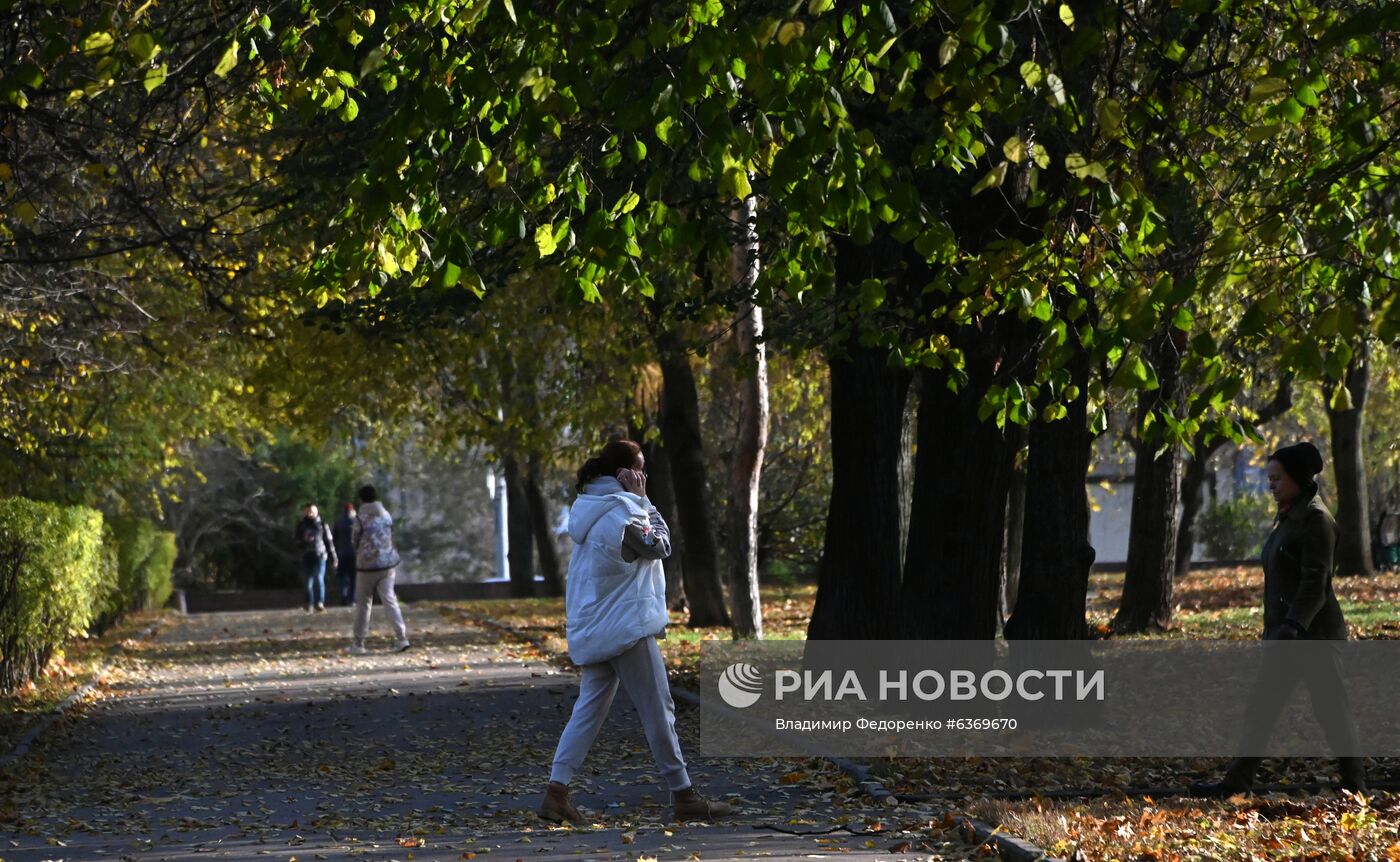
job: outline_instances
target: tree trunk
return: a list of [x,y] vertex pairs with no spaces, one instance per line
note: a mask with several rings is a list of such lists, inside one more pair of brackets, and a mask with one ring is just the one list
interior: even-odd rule
[[1218,439],[1209,444],[1197,445],[1194,453],[1185,456],[1182,478],[1182,507],[1176,546],[1174,579],[1178,581],[1188,575],[1196,541],[1196,520],[1204,506],[1203,486],[1207,473],[1209,459],[1223,443],[1224,439]]
[[540,564],[540,572],[543,579],[543,594],[549,596],[564,596],[564,581],[550,516],[552,510],[547,504],[539,485],[537,460],[532,456],[528,462],[528,468],[524,484],[524,489],[531,527]]
[[1147,417],[1154,412],[1176,414],[1181,402],[1180,354],[1173,332],[1168,328],[1153,337],[1147,353],[1159,380],[1158,390],[1140,393],[1137,420],[1138,435],[1134,444],[1135,463],[1134,490],[1130,527],[1127,569],[1119,609],[1113,621],[1114,630],[1122,634],[1165,628],[1171,621],[1176,549],[1179,523],[1177,509],[1181,496],[1181,460],[1178,446],[1168,445],[1158,454],[1164,428],[1159,420],[1145,434],[1143,430]]
[[[978,414],[997,356],[967,352],[968,379],[956,393],[949,391],[944,373],[922,372],[914,488],[900,605],[903,619],[901,637],[909,639],[990,639],[996,636],[1000,598],[1002,554],[1013,459],[1018,447],[1013,437],[990,419],[983,421]],[[1001,351],[1005,327],[1000,326],[974,336],[982,344]]]
[[1328,416],[1330,421],[1333,463],[1337,489],[1336,518],[1338,533],[1335,561],[1337,575],[1374,575],[1370,546],[1369,504],[1362,442],[1364,438],[1364,410],[1369,388],[1369,343],[1363,341],[1348,367],[1344,384],[1352,402],[1347,410],[1334,410],[1329,394]]
[[688,355],[673,333],[659,328],[656,338],[664,386],[660,419],[661,434],[669,458],[682,551],[681,558],[685,595],[690,608],[689,626],[729,626],[730,621],[725,602],[717,558],[717,548],[709,512],[706,461],[700,429],[700,416],[696,386]]
[[1035,421],[1031,426],[1026,484],[1024,532],[1019,590],[1014,609],[1005,629],[1006,639],[1040,639],[1075,640],[1088,638],[1086,615],[1087,585],[1095,552],[1089,540],[1089,499],[1086,482],[1094,442],[1088,421],[1087,396],[1089,369],[1088,354],[1081,349],[1069,363],[1073,385],[1079,387],[1080,396],[1067,404],[1068,414],[1054,422]]
[[1002,557],[1002,568],[999,613],[999,628],[1004,629],[1015,609],[1020,587],[1020,576],[1023,557],[1024,530],[1028,477],[1028,449],[1020,446],[1013,462],[1013,469],[1007,504],[1007,518]]
[[829,357],[832,482],[822,556],[818,566],[818,589],[808,632],[808,639],[880,640],[898,638],[898,607],[900,583],[900,447],[909,374],[902,368],[890,368],[888,350],[849,343]]
[[669,456],[665,447],[660,440],[642,444],[646,460],[648,476],[648,496],[672,531],[673,553],[662,562],[666,580],[667,605],[669,610],[684,611],[687,606],[682,570],[682,551],[683,539],[676,527],[676,510]]
[[741,234],[733,249],[731,264],[733,285],[746,297],[740,304],[733,333],[738,362],[740,415],[730,479],[730,590],[733,603],[732,628],[735,639],[762,638],[762,611],[759,593],[758,552],[758,511],[761,474],[768,434],[769,408],[766,350],[763,341],[763,311],[752,299],[759,269],[758,246],[755,230],[756,199],[750,196],[734,212]]
[[[1182,514],[1178,534],[1175,575],[1178,581],[1189,573],[1190,559],[1195,546],[1197,531],[1196,520],[1204,506],[1202,487],[1207,474],[1209,458],[1226,442],[1223,437],[1206,444],[1206,430],[1196,434],[1193,444],[1194,455],[1187,457],[1183,476],[1182,499]],[[1292,374],[1286,374],[1280,379],[1278,388],[1271,401],[1258,410],[1255,425],[1262,425],[1272,421],[1292,408]]]
[[508,561],[511,598],[530,597],[534,595],[533,533],[523,480],[518,463],[513,456],[506,456],[503,460],[507,499]]

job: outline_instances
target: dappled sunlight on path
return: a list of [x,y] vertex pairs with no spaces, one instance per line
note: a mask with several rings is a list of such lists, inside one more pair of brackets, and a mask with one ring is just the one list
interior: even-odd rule
[[[782,761],[691,761],[696,784],[740,804],[741,814],[727,824],[674,825],[635,714],[622,694],[574,788],[577,801],[594,825],[580,829],[549,828],[533,816],[555,744],[577,693],[576,677],[553,667],[525,647],[441,614],[431,604],[405,606],[413,648],[393,654],[385,630],[376,629],[368,656],[348,656],[350,610],[336,607],[323,613],[251,612],[169,618],[151,640],[132,646],[100,700],[47,736],[5,775],[0,790],[0,828],[11,837],[0,851],[4,860],[122,858],[317,859],[372,857],[458,860],[489,851],[534,859],[651,855],[661,858],[800,858],[808,852],[844,848],[857,857],[888,845],[851,833],[883,815],[864,798],[837,791],[835,780],[797,786],[789,779],[794,764]],[[677,722],[687,751],[698,749],[696,714],[682,706]],[[835,834],[797,837],[759,828],[767,825],[803,831],[835,827]],[[949,834],[948,852],[955,858],[968,851]]]

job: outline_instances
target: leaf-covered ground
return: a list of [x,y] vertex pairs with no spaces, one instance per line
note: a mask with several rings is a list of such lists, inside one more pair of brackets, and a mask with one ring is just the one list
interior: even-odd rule
[[0,694],[0,756],[10,752],[22,737],[56,707],[91,680],[109,662],[119,664],[125,655],[115,648],[143,630],[159,617],[158,613],[149,612],[130,615],[100,637],[78,639],[67,645],[63,652],[53,658],[38,677],[15,691]]
[[[1217,776],[1222,764],[1217,760],[1076,758],[944,758],[866,761],[895,793],[954,804],[1058,853],[1096,860],[1331,859],[1400,861],[1400,835],[1396,835],[1400,796],[1389,790],[1362,799],[1330,790],[1295,791],[1221,802],[1202,802],[1170,795],[1196,778]],[[1252,639],[1260,636],[1262,573],[1254,567],[1195,570],[1177,588],[1174,628],[1149,637]],[[1392,639],[1400,636],[1400,573],[1336,580],[1336,586],[1353,638]],[[452,606],[455,613],[493,617],[543,639],[558,665],[566,668],[562,600],[534,599],[505,602],[470,602]],[[662,647],[674,682],[695,690],[701,640],[729,638],[726,628],[686,629],[682,615],[672,614],[673,625]],[[768,637],[803,638],[816,591],[808,586],[764,591],[764,619]],[[1260,786],[1330,785],[1337,779],[1332,761],[1295,759],[1267,762],[1259,777]],[[1091,578],[1089,617],[1099,636],[1105,636],[1122,587],[1122,573],[1098,573]],[[1384,758],[1368,764],[1373,780],[1400,780],[1400,762]],[[1080,799],[1049,798],[1079,792],[1094,794]],[[1148,798],[1130,793],[1145,789],[1164,795]],[[1042,798],[1010,799],[1004,797],[1034,794]]]
[[[151,641],[133,644],[99,696],[41,739],[27,755],[0,773],[0,859],[10,862],[49,860],[298,860],[619,859],[696,860],[757,858],[791,860],[827,854],[863,859],[971,859],[981,855],[939,803],[915,804],[888,809],[872,804],[847,777],[819,759],[690,760],[692,778],[713,796],[735,802],[739,815],[715,825],[674,823],[636,715],[621,695],[573,789],[589,821],[580,828],[547,827],[534,816],[556,742],[577,693],[575,677],[540,659],[534,648],[479,627],[463,625],[430,604],[407,608],[414,649],[392,654],[382,631],[365,658],[345,655],[350,618],[344,608],[313,615],[284,611],[169,618]],[[676,722],[686,751],[697,752],[697,713],[681,704]]]

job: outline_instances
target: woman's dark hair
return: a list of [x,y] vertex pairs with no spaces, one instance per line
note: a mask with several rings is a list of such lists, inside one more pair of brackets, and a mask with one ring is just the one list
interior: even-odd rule
[[601,476],[614,476],[618,470],[634,468],[641,453],[641,448],[635,441],[622,439],[610,442],[595,456],[588,459],[577,473],[577,491],[582,492],[588,483]]
[[358,490],[357,495],[361,503],[371,503],[377,501],[377,493],[375,489],[372,485],[365,485]]

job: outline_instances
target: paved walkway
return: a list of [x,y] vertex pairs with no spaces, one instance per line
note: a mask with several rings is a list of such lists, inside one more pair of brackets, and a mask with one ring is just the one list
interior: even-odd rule
[[[51,860],[422,860],[687,859],[808,858],[829,855],[858,859],[963,858],[972,854],[949,832],[926,829],[931,811],[877,809],[863,797],[842,793],[813,765],[779,760],[691,760],[696,785],[739,804],[739,816],[715,825],[670,823],[668,797],[656,778],[638,720],[622,695],[575,786],[575,799],[591,820],[582,828],[550,827],[533,816],[557,738],[576,695],[576,676],[557,671],[495,633],[449,621],[430,604],[406,606],[414,649],[392,655],[385,630],[370,656],[345,655],[351,612],[341,607],[316,615],[284,611],[171,617],[150,641],[135,647],[112,677],[105,697],[47,735],[0,779],[0,862]],[[683,706],[677,719],[686,751],[697,750],[697,713]],[[789,835],[775,831],[865,830],[879,819],[888,829],[879,835]]]

